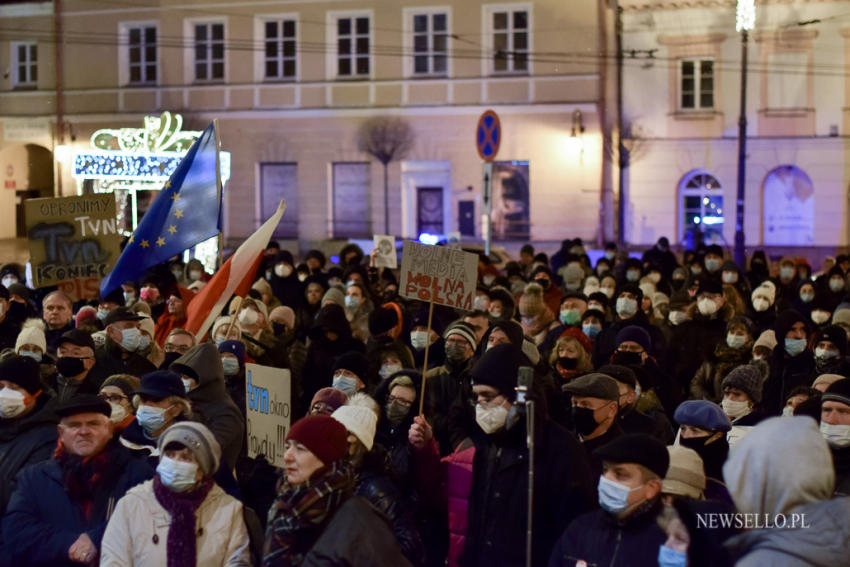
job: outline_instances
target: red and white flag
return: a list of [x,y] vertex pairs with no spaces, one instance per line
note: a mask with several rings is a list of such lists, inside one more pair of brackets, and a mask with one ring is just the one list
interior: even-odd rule
[[253,279],[261,263],[265,249],[284,213],[286,206],[285,200],[281,200],[277,210],[263,225],[244,242],[237,249],[193,299],[187,307],[187,321],[185,328],[201,340],[233,295],[244,296],[248,293],[253,283]]

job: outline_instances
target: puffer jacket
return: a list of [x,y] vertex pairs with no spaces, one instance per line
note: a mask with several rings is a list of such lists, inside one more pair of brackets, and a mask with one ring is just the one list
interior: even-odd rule
[[459,560],[465,544],[466,538],[468,517],[469,499],[473,481],[473,464],[475,453],[475,447],[471,446],[467,448],[461,448],[442,459],[445,468],[446,486],[446,493],[448,504],[449,550],[447,559],[449,567],[459,567]]
[[[167,541],[171,517],[158,501],[153,490],[153,481],[149,480],[129,491],[118,503],[104,534],[101,549],[100,567],[161,567],[167,565]],[[196,512],[196,533],[197,567],[235,567],[251,565],[249,536],[243,519],[243,510],[241,502],[226,494],[218,485],[214,485]]]

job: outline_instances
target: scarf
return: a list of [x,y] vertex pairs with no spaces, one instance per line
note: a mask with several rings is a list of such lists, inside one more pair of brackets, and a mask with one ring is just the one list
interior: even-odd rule
[[159,475],[155,474],[153,481],[153,489],[156,499],[170,515],[171,521],[167,537],[167,567],[180,567],[196,565],[197,561],[197,543],[195,531],[196,523],[195,513],[206,498],[215,483],[211,477],[205,477],[197,488],[191,491],[181,493],[170,490],[161,483]]
[[117,475],[121,472],[122,467],[116,467],[112,449],[112,440],[99,454],[89,457],[83,457],[68,452],[60,439],[54,452],[54,459],[60,467],[63,485],[72,502],[76,503],[80,508],[87,523],[90,519],[95,496],[104,490],[108,490]]
[[525,334],[531,337],[533,337],[546,330],[551,323],[556,319],[551,311],[547,306],[543,312],[534,317],[528,318],[523,318],[521,325]]
[[321,533],[327,521],[341,504],[350,496],[354,487],[354,472],[347,460],[343,459],[314,473],[313,478],[299,485],[292,486],[287,483],[284,475],[278,483],[278,494],[270,510],[263,555],[262,567],[290,567],[301,563],[306,553]]

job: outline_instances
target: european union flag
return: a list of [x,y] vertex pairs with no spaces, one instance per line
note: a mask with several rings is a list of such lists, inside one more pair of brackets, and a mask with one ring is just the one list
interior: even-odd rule
[[128,280],[137,281],[150,266],[161,263],[195,245],[217,235],[220,228],[220,195],[218,190],[217,149],[215,126],[210,124],[189,150],[142,219],[110,273],[101,281],[100,292],[104,296]]

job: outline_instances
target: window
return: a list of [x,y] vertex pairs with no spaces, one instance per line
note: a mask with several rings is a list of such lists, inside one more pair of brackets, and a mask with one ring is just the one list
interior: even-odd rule
[[296,21],[292,19],[284,19],[282,20],[270,20],[265,22],[264,63],[264,75],[266,79],[290,79],[295,78],[296,72]]
[[809,63],[809,54],[804,52],[782,52],[767,54],[767,63],[768,67],[767,76],[767,109],[802,109],[812,106],[808,103]]
[[367,76],[370,72],[370,60],[369,56],[370,46],[370,17],[346,17],[337,19],[337,75],[341,77],[354,76]]
[[156,83],[157,79],[157,28],[153,26],[137,26],[127,28],[128,54],[128,69],[129,73],[128,80],[130,84]]
[[686,175],[681,184],[680,192],[681,206],[681,242],[691,249],[695,249],[701,241],[706,244],[723,243],[723,197],[721,185],[713,176],[705,172],[697,170]]
[[525,10],[512,10],[510,11],[496,11],[491,14],[493,48],[493,71],[498,72],[528,72],[529,20],[529,13]]
[[713,59],[687,59],[681,61],[680,104],[680,109],[687,110],[714,109],[714,78]]
[[195,81],[218,81],[224,79],[224,23],[203,23],[194,25],[195,69]]
[[37,46],[36,42],[12,42],[12,50],[13,86],[17,88],[35,88],[37,84],[37,73],[38,69],[37,64]]
[[333,209],[332,213],[333,225],[333,238],[370,237],[372,233],[369,208],[370,164],[358,162],[352,163],[334,163],[332,176],[333,194]]
[[297,163],[260,163],[260,197],[261,219],[269,218],[277,209],[280,199],[286,199],[287,212],[286,219],[277,226],[274,233],[275,238],[298,238],[298,210]]
[[447,13],[434,13],[432,14],[413,14],[413,73],[419,75],[445,75],[447,71],[447,55],[448,33]]

